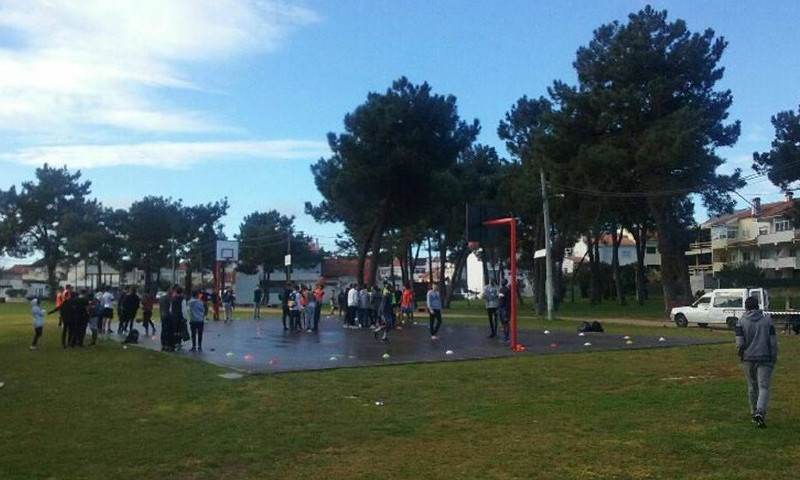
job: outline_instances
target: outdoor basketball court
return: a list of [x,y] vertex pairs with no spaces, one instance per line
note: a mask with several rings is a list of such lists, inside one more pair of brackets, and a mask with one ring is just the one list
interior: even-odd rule
[[[168,354],[183,356],[250,373],[269,373],[411,363],[452,361],[522,355],[556,354],[560,353],[669,347],[717,343],[723,343],[727,340],[691,338],[672,336],[636,336],[628,340],[621,335],[604,333],[590,333],[580,336],[575,332],[556,331],[546,334],[541,331],[519,330],[519,343],[526,347],[525,352],[515,353],[506,345],[496,339],[487,339],[488,326],[442,324],[438,341],[431,341],[426,321],[405,327],[402,331],[391,331],[388,344],[375,338],[369,329],[344,329],[339,318],[331,317],[321,319],[319,333],[296,333],[284,332],[280,319],[238,320],[229,325],[219,322],[206,322],[203,353],[188,352],[192,342],[184,342],[184,351]],[[160,350],[160,336],[146,337],[142,335],[138,347]],[[121,341],[123,336],[113,336]]]

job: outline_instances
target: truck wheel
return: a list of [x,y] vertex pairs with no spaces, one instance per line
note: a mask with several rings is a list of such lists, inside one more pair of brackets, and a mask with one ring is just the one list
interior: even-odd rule
[[698,326],[701,328],[706,328],[708,327],[708,323],[698,323]]
[[683,328],[688,326],[688,321],[684,315],[683,314],[679,314],[677,315],[676,315],[674,320],[677,326]]
[[726,319],[726,323],[729,329],[734,329],[738,320],[736,317],[730,317]]

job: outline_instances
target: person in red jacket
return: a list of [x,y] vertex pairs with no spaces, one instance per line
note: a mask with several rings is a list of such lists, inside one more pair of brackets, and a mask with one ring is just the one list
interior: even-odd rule
[[413,291],[411,288],[410,283],[405,283],[400,302],[400,305],[402,317],[402,323],[410,323],[413,319],[413,306],[414,298]]

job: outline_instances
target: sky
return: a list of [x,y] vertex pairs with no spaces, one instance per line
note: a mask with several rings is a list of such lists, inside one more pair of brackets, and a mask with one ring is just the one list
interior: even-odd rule
[[[294,2],[265,0],[1,0],[0,5],[0,190],[34,179],[35,169],[45,163],[77,169],[92,183],[92,196],[108,206],[123,208],[147,195],[168,196],[192,205],[228,198],[230,207],[223,230],[232,237],[247,213],[273,209],[296,218],[297,228],[317,239],[323,247],[332,250],[340,225],[317,224],[303,213],[305,201],[320,202],[309,166],[329,153],[326,134],[343,132],[343,117],[365,101],[368,92],[383,92],[401,75],[416,83],[428,82],[438,94],[455,94],[461,119],[481,121],[480,141],[508,155],[496,134],[497,124],[520,96],[542,96],[555,79],[575,84],[573,64],[576,50],[591,41],[593,29],[643,8],[648,2],[629,0],[392,0],[311,0]],[[730,42],[721,63],[727,71],[718,88],[732,89],[734,101],[729,118],[742,121],[742,133],[736,146],[717,151],[726,161],[722,173],[737,168],[750,175],[753,151],[767,151],[774,133],[769,117],[782,110],[797,109],[800,102],[800,37],[797,33],[800,2],[789,0],[759,2],[676,0],[651,3],[655,9],[667,9],[671,20],[682,18],[695,33],[710,28]],[[757,178],[738,193],[749,200],[778,201],[782,194],[764,178]]]

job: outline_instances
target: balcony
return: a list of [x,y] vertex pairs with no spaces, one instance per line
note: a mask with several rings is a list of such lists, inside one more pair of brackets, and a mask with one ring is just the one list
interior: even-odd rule
[[688,268],[690,275],[698,275],[706,273],[711,273],[713,269],[713,265],[709,264],[702,264],[698,265],[689,265]]
[[773,245],[775,244],[792,242],[795,237],[795,233],[793,229],[785,231],[761,235],[758,236],[758,245]]
[[759,265],[763,269],[793,269],[798,268],[798,262],[796,257],[780,257],[782,258],[765,259],[761,259]]

